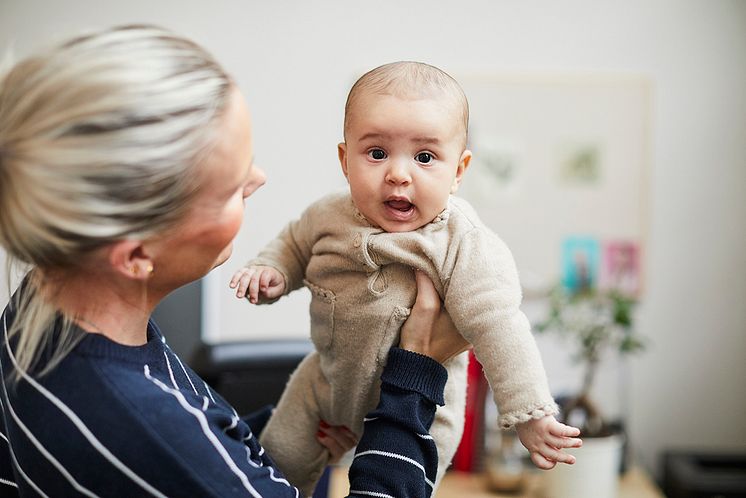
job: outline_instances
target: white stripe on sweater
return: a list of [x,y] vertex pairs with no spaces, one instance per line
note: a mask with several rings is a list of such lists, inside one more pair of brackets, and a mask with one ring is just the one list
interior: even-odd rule
[[95,436],[75,413],[63,402],[40,384],[19,367],[8,342],[7,323],[5,315],[3,315],[3,319],[5,339],[5,345],[9,356],[16,370],[21,376],[25,380],[40,393],[57,407],[76,427],[92,446],[95,449],[107,460],[124,474],[141,487],[150,493],[155,496],[166,498],[163,494],[143,479],[112,454]]
[[[18,488],[18,486],[15,482],[7,480],[0,478],[0,484],[2,484]],[[0,436],[5,440],[8,446],[8,451],[12,456],[13,451],[9,441],[7,437],[0,431]],[[3,390],[5,390],[4,374],[2,376],[1,362],[0,364],[0,381],[3,385]],[[0,411],[4,411],[4,403],[2,403],[2,399],[0,397]],[[7,430],[7,423],[3,417],[3,422],[5,422],[5,430]]]
[[[294,489],[295,491],[296,498],[299,498],[299,490],[291,485],[287,480],[275,476],[273,467],[266,467],[268,470],[270,479],[276,482],[281,483],[285,485]],[[247,461],[252,467],[256,468],[260,468],[265,467],[261,461],[257,463],[251,457],[251,450],[247,445],[246,447]]]
[[[6,389],[4,381],[2,386],[4,407],[18,426],[37,449],[65,478],[79,493],[91,497],[97,497],[97,495],[79,483],[69,472],[38,440],[34,435],[22,421],[13,408]],[[4,371],[1,359],[0,362],[0,375],[4,378]]]
[[[16,423],[41,454],[53,465],[78,492],[86,496],[93,497],[97,497],[97,495],[79,483],[67,470],[37,439],[24,423],[20,419],[14,410],[7,395],[7,391],[3,390],[8,411]],[[0,370],[3,368],[0,362]]]
[[0,478],[0,484],[3,484],[8,485],[13,487],[18,488],[18,485],[14,482],[10,481]]
[[[289,487],[292,487],[290,483],[285,479],[278,477],[275,476],[273,467],[269,466],[271,467],[266,467],[269,469],[270,479],[276,482],[284,484]],[[296,493],[296,498],[298,495],[298,491],[296,487],[295,489]]]
[[429,440],[433,440],[433,438],[431,435],[427,434],[421,434],[417,433],[416,435],[421,438],[424,439]]
[[231,424],[223,429],[223,432],[226,433],[230,430],[234,429],[238,424],[240,420],[238,416],[233,414]]
[[[31,487],[40,495],[45,498],[49,498],[31,479],[28,475],[24,472],[15,456],[15,454],[11,445],[9,445],[9,453],[11,457],[12,463],[16,470]],[[4,375],[2,380],[4,386]]]
[[165,349],[163,352],[171,381],[174,388],[178,390],[179,388],[177,384],[176,383],[168,356],[168,355]]
[[203,384],[209,396],[213,403],[217,403],[216,402],[211,392],[211,390],[205,381],[203,381]]
[[255,468],[259,468],[263,466],[262,462],[257,463],[252,460],[251,455],[252,454],[251,449],[247,446],[245,446],[247,456],[247,460],[250,465]]
[[396,498],[392,496],[384,493],[365,491],[357,490],[350,490],[350,495],[354,494],[372,496],[382,498]]
[[183,372],[190,384],[195,394],[198,394],[197,390],[192,381],[178,355],[174,354],[174,356],[179,364]]
[[248,478],[232,459],[225,448],[210,429],[205,416],[203,412],[191,406],[186,400],[182,393],[177,390],[171,389],[158,379],[151,376],[148,365],[144,365],[144,376],[165,392],[172,395],[182,407],[186,411],[195,417],[199,424],[204,435],[216,450],[233,474],[237,476],[244,486],[255,498],[262,498],[258,492],[250,483]]
[[428,479],[424,467],[420,463],[413,459],[399,454],[388,452],[381,451],[377,450],[368,450],[359,453],[355,455],[354,459],[364,456],[369,455],[376,455],[396,459],[407,462],[415,466],[421,470],[423,474],[425,482],[432,488],[434,487],[433,482]]

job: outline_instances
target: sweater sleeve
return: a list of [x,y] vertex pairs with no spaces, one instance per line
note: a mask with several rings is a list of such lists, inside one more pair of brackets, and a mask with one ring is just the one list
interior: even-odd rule
[[447,373],[444,367],[429,357],[397,348],[392,348],[381,378],[381,396],[377,408],[366,417],[364,432],[356,450],[349,474],[350,484],[350,496],[386,496],[426,498],[431,496],[438,466],[437,450],[429,431],[435,415],[436,405],[443,405],[443,392],[447,378]]
[[558,409],[550,393],[542,361],[527,319],[520,309],[521,293],[517,270],[512,255],[507,247],[496,235],[481,227],[475,227],[464,236],[457,249],[456,260],[445,296],[445,305],[458,329],[474,346],[474,352],[484,369],[500,413],[499,425],[506,430],[515,424],[557,413]]

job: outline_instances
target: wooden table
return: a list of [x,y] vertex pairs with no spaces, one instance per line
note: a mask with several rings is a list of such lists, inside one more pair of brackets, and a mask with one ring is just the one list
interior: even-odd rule
[[[451,471],[446,474],[436,494],[436,498],[543,498],[541,471],[531,472],[527,480],[527,485],[523,492],[518,494],[499,493],[488,490],[484,475]],[[666,498],[641,468],[633,467],[620,478],[618,498]],[[347,468],[339,467],[333,470],[330,483],[329,498],[342,498],[348,494]]]

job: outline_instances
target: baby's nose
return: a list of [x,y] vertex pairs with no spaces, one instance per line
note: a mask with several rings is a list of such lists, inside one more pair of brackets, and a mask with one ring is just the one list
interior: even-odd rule
[[396,161],[391,161],[389,169],[386,176],[386,182],[397,185],[411,183],[411,175],[408,166],[401,159]]

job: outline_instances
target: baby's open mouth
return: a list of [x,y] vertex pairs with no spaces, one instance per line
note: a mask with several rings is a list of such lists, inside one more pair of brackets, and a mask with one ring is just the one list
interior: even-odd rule
[[404,200],[391,200],[385,202],[386,205],[395,210],[403,212],[406,212],[412,209],[415,206],[411,202]]

